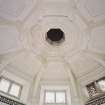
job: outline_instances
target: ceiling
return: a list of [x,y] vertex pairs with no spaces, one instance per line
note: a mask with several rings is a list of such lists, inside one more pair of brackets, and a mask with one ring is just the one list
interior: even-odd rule
[[[91,81],[93,81],[105,75],[105,0],[0,0],[0,73],[4,70],[11,71],[15,74],[24,79],[28,80],[32,80],[36,75],[37,77],[38,72],[44,68],[45,70],[42,76],[42,80],[47,80],[56,81],[54,80],[62,81],[68,78],[67,74],[65,70],[65,66],[68,66],[72,71],[77,79],[84,85]],[[51,45],[46,41],[45,36],[47,32],[51,28],[58,28],[62,29],[65,34],[65,41],[61,45],[55,46]],[[55,76],[50,76],[53,74]]]

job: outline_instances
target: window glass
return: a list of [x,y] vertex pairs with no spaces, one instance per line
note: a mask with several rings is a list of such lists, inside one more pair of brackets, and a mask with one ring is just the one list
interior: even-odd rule
[[45,103],[54,103],[55,101],[55,93],[53,92],[46,92],[45,95]]
[[0,81],[0,90],[4,92],[8,92],[8,90],[10,86],[10,82],[7,80],[2,78]]
[[65,103],[66,102],[65,99],[65,92],[56,92],[56,103]]
[[1,77],[0,80],[0,91],[12,96],[14,96],[18,98],[20,97],[21,93],[20,94],[22,86],[20,85],[19,85],[13,81],[10,80],[3,77]]
[[19,96],[20,88],[22,88],[18,85],[14,84],[13,83],[9,92],[11,95],[18,97]]
[[65,91],[61,91],[53,90],[55,91],[51,90],[53,91],[45,91],[45,103],[50,103],[61,104],[65,104],[66,102],[66,92]]
[[105,80],[100,80],[98,83],[100,87],[101,90],[104,91],[105,91]]

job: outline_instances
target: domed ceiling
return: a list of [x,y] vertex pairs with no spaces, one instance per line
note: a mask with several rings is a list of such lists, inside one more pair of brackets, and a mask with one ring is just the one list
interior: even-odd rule
[[[65,66],[69,66],[73,73],[80,83],[84,85],[91,81],[93,81],[105,75],[105,18],[105,0],[0,0],[0,74],[4,71],[12,72],[22,78],[26,80],[32,81],[35,76],[36,76],[40,70],[40,68],[44,68],[45,70],[42,77],[45,80],[63,80],[67,79],[67,73],[64,74]],[[50,42],[46,39],[49,29],[59,29],[63,32],[64,36],[64,40],[58,43],[50,40]],[[48,76],[52,74],[57,76]],[[62,74],[57,77],[60,73]],[[59,36],[59,32],[57,35]],[[59,67],[56,66],[59,65]]]

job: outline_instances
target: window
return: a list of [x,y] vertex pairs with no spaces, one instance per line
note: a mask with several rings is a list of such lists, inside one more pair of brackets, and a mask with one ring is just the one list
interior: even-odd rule
[[103,92],[105,92],[105,77],[101,78],[91,83],[86,86],[90,97],[96,96],[97,95]]
[[100,91],[101,89],[104,93],[105,91],[105,78],[103,79],[102,79],[97,82],[100,88]]
[[0,80],[0,90],[4,92],[8,92],[8,90],[10,86],[10,82],[7,80],[3,78]]
[[70,89],[69,85],[47,85],[45,84],[41,86],[40,97],[39,105],[55,105],[53,104],[58,105],[71,105],[71,98]]
[[65,92],[56,92],[56,103],[65,103],[65,99],[66,101],[65,96]]
[[22,87],[20,84],[16,83],[15,82],[10,80],[3,77],[1,77],[0,80],[0,91],[9,95],[19,98],[21,93]]
[[53,92],[46,92],[45,95],[45,103],[55,103],[55,93]]
[[18,97],[19,96],[20,86],[16,84],[12,84],[12,85],[9,92],[11,95]]
[[49,103],[47,104],[52,103],[61,104],[65,104],[66,102],[66,92],[64,91],[56,91],[58,90],[54,91],[56,90],[52,91],[54,90],[50,91],[51,90],[47,91],[49,90],[45,91],[45,103]]

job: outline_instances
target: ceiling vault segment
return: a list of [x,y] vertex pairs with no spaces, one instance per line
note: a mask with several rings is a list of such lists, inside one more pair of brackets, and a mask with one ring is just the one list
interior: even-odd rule
[[33,105],[34,102],[34,104],[38,104],[37,101],[36,99],[35,101],[37,94],[38,88],[40,88],[40,84],[42,76],[46,69],[47,63],[46,58],[39,56],[38,58],[40,59],[41,65],[37,73],[36,75],[35,73],[34,79],[33,77],[32,83],[30,87],[30,91],[29,95],[28,102],[29,105]]
[[87,56],[99,63],[99,64],[105,68],[105,63],[104,59],[100,58],[98,55],[92,54],[92,53],[88,51],[84,51],[84,55],[85,53],[86,55]]
[[[77,80],[73,72],[73,71],[72,67],[70,63],[67,62],[69,61],[67,61],[64,59],[63,59],[65,67],[65,69],[69,79],[69,84],[71,91],[72,96],[71,97],[71,101],[75,101],[72,103],[76,104],[81,103],[81,105],[84,105],[84,102],[80,100],[83,100],[80,98],[83,98],[80,93],[80,89],[79,91],[77,84],[79,81],[77,81]],[[74,99],[74,97],[75,97],[75,98]]]
[[4,68],[9,64],[13,62],[15,60],[17,60],[15,59],[19,57],[18,56],[22,54],[23,50],[24,49],[21,50],[9,55],[10,54],[8,54],[6,59],[4,61],[4,58],[2,62],[2,58],[1,56],[1,60],[0,63],[1,61],[0,66],[0,75],[3,71],[3,67]]
[[[26,94],[23,90],[23,95],[21,99],[26,103],[28,102],[29,105],[34,105],[35,103],[38,105],[37,97],[40,93],[38,89],[44,84],[51,85],[68,85],[71,91],[72,98],[71,100],[73,105],[84,104],[85,96],[84,89],[82,92],[82,89],[86,88],[86,85],[104,76],[105,72],[105,0],[0,0],[0,76],[5,74],[9,78],[17,76],[16,81],[24,80],[22,82],[25,87],[27,91]],[[63,33],[60,38],[60,32]]]

